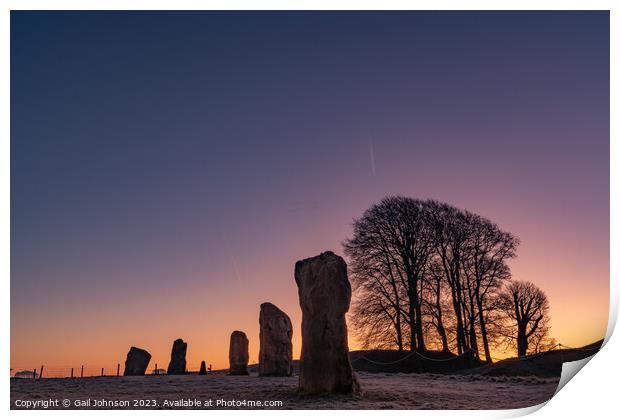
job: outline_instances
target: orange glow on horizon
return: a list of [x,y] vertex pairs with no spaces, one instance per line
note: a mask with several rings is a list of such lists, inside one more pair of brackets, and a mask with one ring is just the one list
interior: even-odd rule
[[[348,222],[351,214],[361,214],[360,209],[343,208],[340,219],[332,220],[319,214],[307,228],[310,232],[304,242],[295,241],[296,232],[272,231],[270,259],[261,259],[261,254],[249,255],[235,269],[231,264],[226,271],[210,271],[208,266],[188,270],[184,267],[176,267],[179,274],[174,282],[161,282],[167,286],[99,297],[96,290],[88,290],[81,295],[72,296],[61,290],[47,297],[46,303],[35,310],[12,307],[11,328],[11,367],[14,371],[38,369],[42,364],[50,375],[58,368],[69,373],[72,366],[76,373],[82,363],[88,372],[98,374],[103,366],[106,372],[116,373],[117,363],[121,363],[121,374],[127,350],[133,345],[148,350],[152,356],[149,372],[157,362],[158,368],[167,368],[173,341],[178,337],[188,342],[188,369],[197,370],[202,359],[215,370],[228,368],[228,349],[230,333],[234,330],[243,330],[249,338],[250,364],[258,361],[259,307],[262,302],[271,302],[287,313],[293,324],[293,355],[298,359],[301,348],[300,328],[301,316],[293,273],[294,261],[326,251],[325,236],[343,238],[350,234]],[[522,241],[517,258],[510,262],[514,279],[533,281],[547,293],[551,308],[551,336],[564,345],[578,347],[600,340],[606,334],[609,306],[609,265],[607,256],[585,251],[574,241],[560,237],[550,244],[545,232],[537,227],[510,226],[491,216],[504,229],[519,233]],[[353,333],[349,331],[350,350],[359,349]],[[514,356],[497,351],[492,353],[495,358]],[[205,283],[205,278],[222,279],[217,282]],[[581,264],[574,264],[575,255],[580,255]],[[340,247],[331,247],[335,252],[342,255]],[[129,284],[133,279],[129,273],[125,281]],[[562,248],[556,245],[564,240]],[[96,285],[105,289],[105,283]]]

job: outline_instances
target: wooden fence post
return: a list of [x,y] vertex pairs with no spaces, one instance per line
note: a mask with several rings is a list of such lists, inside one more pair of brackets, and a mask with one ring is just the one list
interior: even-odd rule
[[71,378],[75,377],[74,376],[74,368],[71,368]]
[[117,377],[120,376],[120,363],[118,363],[117,366],[117,375],[116,375]]
[[36,379],[36,368],[34,368],[33,371],[33,379]]
[[84,365],[81,365],[81,372],[80,377],[83,377],[84,367]]
[[44,366],[42,365],[40,369],[39,378],[40,379],[42,379],[43,370]]
[[103,378],[104,374],[104,369],[102,366],[101,371],[101,375]]
[[157,363],[155,363],[155,369],[154,374],[157,375],[159,374],[158,370]]

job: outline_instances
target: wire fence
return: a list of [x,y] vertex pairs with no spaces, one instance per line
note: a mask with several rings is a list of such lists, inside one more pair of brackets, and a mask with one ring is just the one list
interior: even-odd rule
[[353,360],[350,362],[354,363],[359,360],[364,360],[370,363],[378,365],[391,365],[395,364],[400,363],[416,355],[426,360],[436,362],[445,362],[453,360],[464,357],[470,352],[476,353],[473,349],[468,349],[460,355],[455,355],[451,357],[445,358],[440,359],[432,358],[426,355],[415,350],[411,351],[405,356],[397,360],[388,362],[384,362],[372,360],[367,357],[363,355],[359,355]]
[[597,346],[576,348],[568,346],[559,343],[542,352],[535,353],[528,355],[524,356],[510,357],[501,359],[497,358],[493,358],[493,363],[508,360],[524,360],[533,358],[538,357],[547,353],[553,351],[557,349],[562,350],[580,351],[587,352],[598,351],[601,346]]
[[[400,363],[416,355],[428,361],[435,362],[445,362],[465,357],[470,352],[477,356],[479,354],[474,349],[468,348],[462,353],[451,357],[438,359],[439,358],[433,358],[426,355],[415,350],[411,351],[405,356],[395,361],[385,362],[372,360],[365,356],[360,354],[353,360],[350,362],[354,363],[359,360],[363,360],[376,365],[392,365]],[[585,351],[590,352],[594,350],[598,350],[601,346],[597,346],[578,348],[569,347],[559,343],[543,352],[540,352],[524,356],[503,358],[493,358],[493,363],[508,360],[524,360],[538,357],[549,352],[557,349],[564,350]]]
[[[27,368],[28,367],[15,368],[11,368],[11,377],[27,379],[56,378],[88,378],[101,377],[122,376],[124,371],[124,366],[120,362],[115,365],[96,366],[98,365],[56,366],[49,367],[44,365],[39,367]],[[471,352],[474,356],[478,354],[474,349],[466,349],[463,353],[445,358],[434,358],[414,350],[409,352],[403,357],[393,361],[388,362],[373,360],[362,354],[358,354],[350,363],[354,363],[360,360],[364,360],[375,365],[394,365],[402,362],[414,356],[417,356],[431,362],[446,362],[465,357]],[[558,344],[545,351],[524,356],[503,358],[493,358],[493,363],[508,360],[524,360],[538,357],[556,349],[589,352],[600,349],[600,346],[576,348],[571,347],[561,344]],[[144,375],[148,376],[166,375],[166,370],[165,365],[155,363],[150,365]],[[186,374],[198,374],[200,371],[200,365],[191,365],[186,368]],[[212,365],[208,364],[206,373],[212,373]]]
[[[103,377],[122,376],[124,372],[124,364],[119,363],[115,365],[87,365],[65,366],[49,366],[43,365],[36,367],[23,367],[11,368],[10,376],[15,378],[28,379],[55,378],[88,378]],[[149,365],[145,373],[146,376],[150,376],[165,375],[167,364],[160,364],[156,363]],[[186,367],[186,374],[198,374],[200,371],[200,365],[191,365]],[[206,366],[206,373],[213,372],[210,364]]]

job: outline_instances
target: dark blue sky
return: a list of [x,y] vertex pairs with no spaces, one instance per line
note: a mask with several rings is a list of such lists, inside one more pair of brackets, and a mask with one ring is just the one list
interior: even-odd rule
[[[436,198],[486,215],[523,240],[516,273],[539,283],[562,284],[563,290],[577,289],[587,271],[595,291],[608,286],[609,193],[609,17],[607,12],[384,12],[380,13],[80,12],[12,12],[11,21],[11,257],[12,328],[63,336],[51,323],[79,319],[98,325],[111,317],[110,301],[120,309],[162,300],[184,303],[188,291],[226,303],[231,296],[250,306],[276,295],[292,313],[297,310],[291,270],[295,261],[330,248],[340,253],[340,241],[350,234],[350,221],[387,193]],[[578,254],[588,262],[585,267],[568,267]],[[27,337],[14,337],[17,348],[28,345]],[[154,319],[163,315],[155,309],[147,314]],[[559,291],[550,298],[570,300]],[[255,319],[253,306],[246,319]]]

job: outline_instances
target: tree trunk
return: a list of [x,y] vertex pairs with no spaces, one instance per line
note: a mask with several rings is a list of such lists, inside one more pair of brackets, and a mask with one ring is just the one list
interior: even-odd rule
[[469,320],[470,325],[469,326],[469,331],[470,349],[472,350],[473,354],[476,358],[480,359],[478,350],[477,341],[477,336],[475,326],[475,315],[470,315]]
[[417,292],[417,286],[410,294],[410,300],[411,310],[415,315],[415,320],[411,326],[412,330],[412,334],[415,333],[417,344],[417,350],[421,352],[425,352],[425,344],[423,334],[422,322],[421,307],[419,298]]
[[415,329],[416,318],[415,311],[413,307],[410,302],[409,307],[409,323],[410,329],[409,333],[410,341],[410,350],[413,351],[417,350],[417,343]]
[[460,303],[460,315],[462,324],[461,329],[463,347],[463,351],[465,352],[471,349],[470,336],[470,317],[468,314],[467,306],[461,289],[459,288],[457,291],[458,298]]
[[395,298],[395,325],[397,340],[397,344],[399,351],[403,351],[403,336],[402,332],[401,311],[400,298],[395,280],[390,282]]
[[398,349],[399,351],[403,351],[403,342],[402,331],[401,320],[400,309],[399,309],[396,314],[396,320],[395,324],[397,337],[397,343]]
[[527,355],[528,341],[525,332],[525,326],[523,326],[519,325],[518,329],[517,342],[517,347],[518,355],[519,357],[523,357]]
[[443,325],[442,315],[441,302],[440,286],[438,282],[438,290],[436,294],[437,321],[437,331],[441,339],[442,343],[442,351],[448,351],[448,344],[447,337],[445,329]]
[[476,358],[480,360],[480,356],[477,343],[477,335],[475,323],[476,323],[475,304],[472,294],[468,290],[469,309],[468,307],[469,316],[468,314],[469,322],[469,333],[470,347],[474,354]]
[[484,318],[483,307],[482,302],[480,298],[478,292],[476,295],[479,317],[479,321],[482,339],[484,349],[485,353],[485,360],[490,363],[492,362],[490,353],[490,349],[488,340],[488,336],[486,328],[486,322]]
[[464,345],[465,345],[463,337],[463,323],[461,313],[460,303],[456,295],[456,290],[452,289],[452,299],[453,307],[457,323],[457,350],[458,354],[462,354],[464,351]]
[[440,321],[438,324],[437,329],[438,333],[440,336],[442,344],[442,351],[446,353],[449,349],[448,348],[448,344],[447,335],[445,329]]

